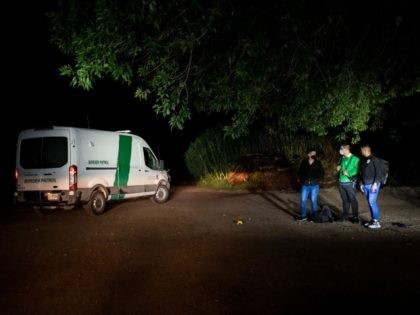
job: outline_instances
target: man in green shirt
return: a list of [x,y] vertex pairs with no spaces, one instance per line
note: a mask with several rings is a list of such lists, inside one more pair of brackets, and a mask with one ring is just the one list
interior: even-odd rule
[[359,158],[351,153],[349,145],[345,144],[340,147],[340,153],[341,157],[338,164],[337,168],[339,185],[339,190],[340,194],[343,204],[343,215],[340,221],[349,221],[349,210],[351,205],[353,217],[350,219],[354,223],[359,223],[358,202],[356,197],[357,191],[356,183],[357,181],[357,176],[359,172]]

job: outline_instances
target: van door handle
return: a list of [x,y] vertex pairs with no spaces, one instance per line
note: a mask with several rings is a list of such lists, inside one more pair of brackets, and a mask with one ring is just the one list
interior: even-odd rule
[[146,170],[145,170],[146,173],[150,171]]
[[51,176],[53,174],[51,173],[44,173],[44,176]]

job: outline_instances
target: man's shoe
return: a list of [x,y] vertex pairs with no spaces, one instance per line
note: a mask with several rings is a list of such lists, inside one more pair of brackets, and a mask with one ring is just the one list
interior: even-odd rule
[[355,224],[359,224],[360,222],[359,218],[357,217],[353,217],[351,220],[351,222]]
[[302,217],[298,219],[297,218],[297,222],[303,222],[308,220],[307,217]]
[[373,220],[367,227],[371,229],[377,229],[381,228],[381,226],[379,222],[380,221]]

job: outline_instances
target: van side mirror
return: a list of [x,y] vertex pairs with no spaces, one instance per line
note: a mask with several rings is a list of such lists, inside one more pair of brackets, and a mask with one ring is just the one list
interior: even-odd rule
[[164,161],[163,160],[159,160],[159,170],[165,170]]

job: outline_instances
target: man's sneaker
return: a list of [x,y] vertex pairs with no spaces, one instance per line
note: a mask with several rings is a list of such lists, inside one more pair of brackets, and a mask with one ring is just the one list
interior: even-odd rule
[[363,224],[363,226],[367,228],[368,227],[370,227],[368,226],[374,223],[374,220],[369,220],[371,221],[365,221]]
[[371,229],[377,229],[381,228],[381,226],[379,222],[379,221],[374,220],[368,224],[367,227]]
[[298,219],[297,218],[297,222],[303,222],[308,220],[307,217],[302,217]]

